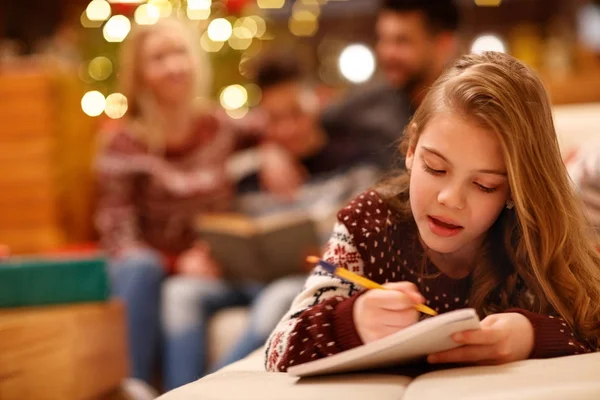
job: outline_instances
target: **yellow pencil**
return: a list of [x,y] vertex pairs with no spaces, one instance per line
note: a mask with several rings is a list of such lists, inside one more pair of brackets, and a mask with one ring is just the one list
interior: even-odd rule
[[[306,258],[309,263],[318,264],[329,272],[339,277],[359,285],[367,289],[376,289],[391,290],[360,275],[355,274],[344,268],[338,267],[315,256],[310,256]],[[438,314],[437,312],[422,304],[415,304],[415,309],[423,313],[434,316]]]

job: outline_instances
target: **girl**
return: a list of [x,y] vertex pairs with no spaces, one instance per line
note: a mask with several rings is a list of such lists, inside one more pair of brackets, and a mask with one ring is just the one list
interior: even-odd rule
[[408,295],[404,301],[391,291],[377,290],[364,291],[315,267],[304,288],[267,342],[265,363],[268,371],[285,371],[288,367],[338,353],[392,334],[420,320],[413,303],[425,303],[441,313],[469,306],[477,310],[482,319],[482,330],[456,334],[453,339],[464,346],[428,357],[428,363],[502,363],[530,358],[552,357],[596,351],[600,336],[600,263],[590,232],[570,184],[561,158],[553,125],[550,103],[541,83],[531,70],[508,55],[497,53],[465,56],[436,81],[407,128],[404,143],[407,173],[359,196],[338,214],[338,221],[323,258]]
[[[104,142],[97,161],[99,196],[96,220],[101,239],[111,258],[110,271],[115,294],[122,297],[127,307],[133,377],[150,381],[159,335],[159,305],[162,282],[167,273],[178,273],[187,281],[208,282],[212,287],[220,275],[219,267],[212,259],[206,246],[197,240],[192,221],[199,212],[227,210],[232,196],[232,184],[226,171],[226,160],[233,150],[241,131],[213,107],[199,101],[208,97],[211,79],[208,60],[197,52],[191,36],[179,21],[166,19],[153,26],[138,26],[123,47],[120,75],[123,91],[129,102],[128,116],[103,137]],[[263,171],[270,171],[269,177],[280,176],[279,166],[290,171],[291,166],[285,163],[286,159],[270,148],[261,154],[267,155]],[[264,182],[269,189],[279,192],[295,185],[295,178],[284,173],[280,180],[268,179]],[[222,284],[223,291],[215,290],[224,297],[246,302],[256,289],[252,286],[239,293]],[[176,374],[173,364],[183,367],[181,362],[172,361],[169,357],[171,346],[167,345],[165,380],[170,385]],[[201,357],[200,351],[187,350],[195,357]],[[275,154],[277,163],[271,163]],[[199,337],[192,343],[201,343]]]

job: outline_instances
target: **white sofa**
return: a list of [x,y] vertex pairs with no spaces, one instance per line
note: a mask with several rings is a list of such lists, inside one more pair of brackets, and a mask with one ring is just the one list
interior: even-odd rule
[[200,380],[163,395],[159,400],[231,400],[235,399],[254,400],[322,400],[340,399],[351,400],[551,400],[600,400],[600,353],[582,355],[543,360],[531,360],[498,366],[459,368],[425,374],[414,379],[398,375],[374,374],[359,374],[314,378],[305,380],[291,377],[284,373],[264,373],[262,348],[244,359]]
[[[423,375],[414,380],[402,376],[365,374],[324,378],[307,381],[299,381],[284,374],[264,372],[260,350],[243,360],[191,384],[160,397],[165,400],[210,399],[328,399],[337,398],[349,400],[448,399],[488,400],[507,399],[593,399],[600,400],[600,353],[547,360],[531,360],[498,367],[465,368]],[[555,107],[555,124],[563,154],[592,141],[600,140],[600,103]],[[244,308],[233,308],[218,313],[210,324],[209,335],[212,361],[220,356],[242,332],[248,313]]]

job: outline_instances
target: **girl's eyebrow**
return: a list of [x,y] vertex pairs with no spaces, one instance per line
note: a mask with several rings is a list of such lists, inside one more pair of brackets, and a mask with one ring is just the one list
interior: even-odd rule
[[[421,146],[425,151],[434,155],[440,158],[447,163],[451,165],[453,164],[443,155],[438,151],[432,148],[425,146]],[[503,177],[507,177],[507,173],[504,171],[497,170],[491,169],[480,169],[482,170],[478,170],[475,172],[486,174],[491,174],[498,175]]]

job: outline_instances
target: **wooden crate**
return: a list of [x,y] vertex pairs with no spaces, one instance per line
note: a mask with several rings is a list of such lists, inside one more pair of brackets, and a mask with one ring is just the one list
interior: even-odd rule
[[102,397],[118,390],[119,386],[128,373],[125,316],[124,306],[119,302],[114,301],[106,303],[0,310],[0,399],[5,400],[29,399],[44,400],[83,400]]

